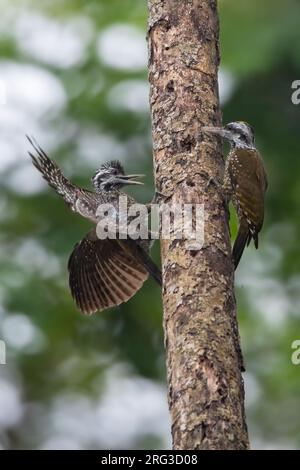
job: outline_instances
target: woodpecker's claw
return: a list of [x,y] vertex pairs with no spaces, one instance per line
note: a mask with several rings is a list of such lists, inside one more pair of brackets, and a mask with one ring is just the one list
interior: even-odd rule
[[212,184],[219,190],[220,190],[222,185],[221,184],[217,179],[213,177],[209,177],[208,181],[206,185],[206,190],[208,190],[211,184],[212,186]]
[[230,215],[228,207],[228,201],[225,194],[224,195],[223,187],[222,183],[220,181],[213,177],[209,177],[206,186],[206,191],[208,191],[210,185],[212,184],[215,186],[218,193],[222,199],[226,212],[226,213],[228,220],[230,219]]
[[163,200],[166,200],[169,196],[166,195],[161,192],[157,191],[155,191],[155,196],[154,194],[153,202],[154,204],[160,202],[161,198]]
[[169,196],[166,195],[156,190],[154,196],[152,200],[147,206],[151,207],[151,205],[159,204],[161,200],[166,200]]
[[214,185],[219,193],[222,194],[222,184],[219,180],[214,177],[207,175],[206,176],[208,180],[205,187],[206,191],[208,191],[209,187],[212,185]]
[[154,197],[153,198],[151,202],[147,204],[146,205],[149,214],[151,212],[152,206],[157,204],[159,205],[161,199],[164,201],[170,197],[158,191],[155,191]]

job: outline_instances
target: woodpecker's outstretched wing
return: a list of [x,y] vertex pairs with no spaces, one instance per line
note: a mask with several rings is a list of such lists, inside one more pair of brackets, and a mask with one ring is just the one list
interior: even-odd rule
[[34,149],[37,155],[34,155],[30,152],[28,152],[31,158],[34,165],[41,173],[43,177],[48,183],[51,187],[55,189],[57,193],[63,197],[65,201],[68,205],[73,206],[76,199],[76,187],[65,177],[56,163],[51,160],[37,143],[33,139],[28,136],[26,136],[28,140]]
[[111,239],[100,240],[97,238],[96,231],[92,230],[87,234],[85,238],[76,245],[70,257],[68,265],[69,273],[69,282],[72,295],[79,309],[86,314],[91,314],[120,304],[129,300],[142,286],[149,274],[141,262],[132,255],[127,249],[123,249],[120,240],[109,240]]

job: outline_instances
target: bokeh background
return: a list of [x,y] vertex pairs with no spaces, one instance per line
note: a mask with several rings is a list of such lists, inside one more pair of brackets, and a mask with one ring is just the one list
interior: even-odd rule
[[[48,188],[30,162],[25,134],[32,134],[75,182],[87,186],[92,173],[105,160],[119,158],[128,171],[147,173],[146,187],[133,193],[142,202],[150,201],[153,190],[150,124],[148,100],[146,33],[146,0],[17,0],[0,0],[0,330],[0,337],[7,345],[7,365],[0,365],[0,443],[4,449],[26,448],[39,449],[137,448],[154,449],[170,447],[169,417],[167,408],[160,291],[150,280],[133,299],[118,308],[86,319],[75,309],[67,285],[67,260],[73,246],[89,230],[89,224],[70,212],[59,198]],[[300,185],[299,107],[291,103],[291,83],[300,77],[300,1],[293,0],[220,0],[221,48],[220,90],[224,121],[245,119],[255,127],[258,147],[264,155],[270,183],[267,199],[267,214],[259,251],[247,249],[237,273],[237,299],[242,342],[247,368],[245,376],[248,425],[253,448],[300,448],[300,367],[291,363],[291,343],[300,337],[300,219],[299,215]],[[154,257],[159,263],[159,247],[155,245]],[[232,218],[232,233],[237,229]]]

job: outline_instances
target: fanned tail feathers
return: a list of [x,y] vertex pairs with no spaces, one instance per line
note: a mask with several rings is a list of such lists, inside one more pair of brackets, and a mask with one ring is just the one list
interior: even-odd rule
[[86,314],[91,314],[118,305],[129,300],[142,286],[149,274],[141,262],[125,251],[116,240],[101,240],[97,239],[94,231],[91,231],[83,240],[76,245],[70,257],[68,266],[69,272],[69,282],[72,295],[79,309]]

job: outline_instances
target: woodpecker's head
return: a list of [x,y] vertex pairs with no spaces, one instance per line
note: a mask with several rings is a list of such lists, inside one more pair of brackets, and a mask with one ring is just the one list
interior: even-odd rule
[[119,161],[115,160],[116,161],[111,161],[104,164],[98,169],[92,178],[92,183],[96,191],[106,191],[114,189],[119,189],[126,185],[142,185],[143,183],[135,180],[136,178],[144,176],[144,175],[135,174],[131,175],[126,175],[122,166]]
[[223,127],[202,127],[202,131],[218,135],[225,139],[229,141],[232,147],[247,148],[254,148],[255,145],[254,140],[254,131],[252,127],[247,123],[243,121],[239,121],[235,122],[232,122]]

